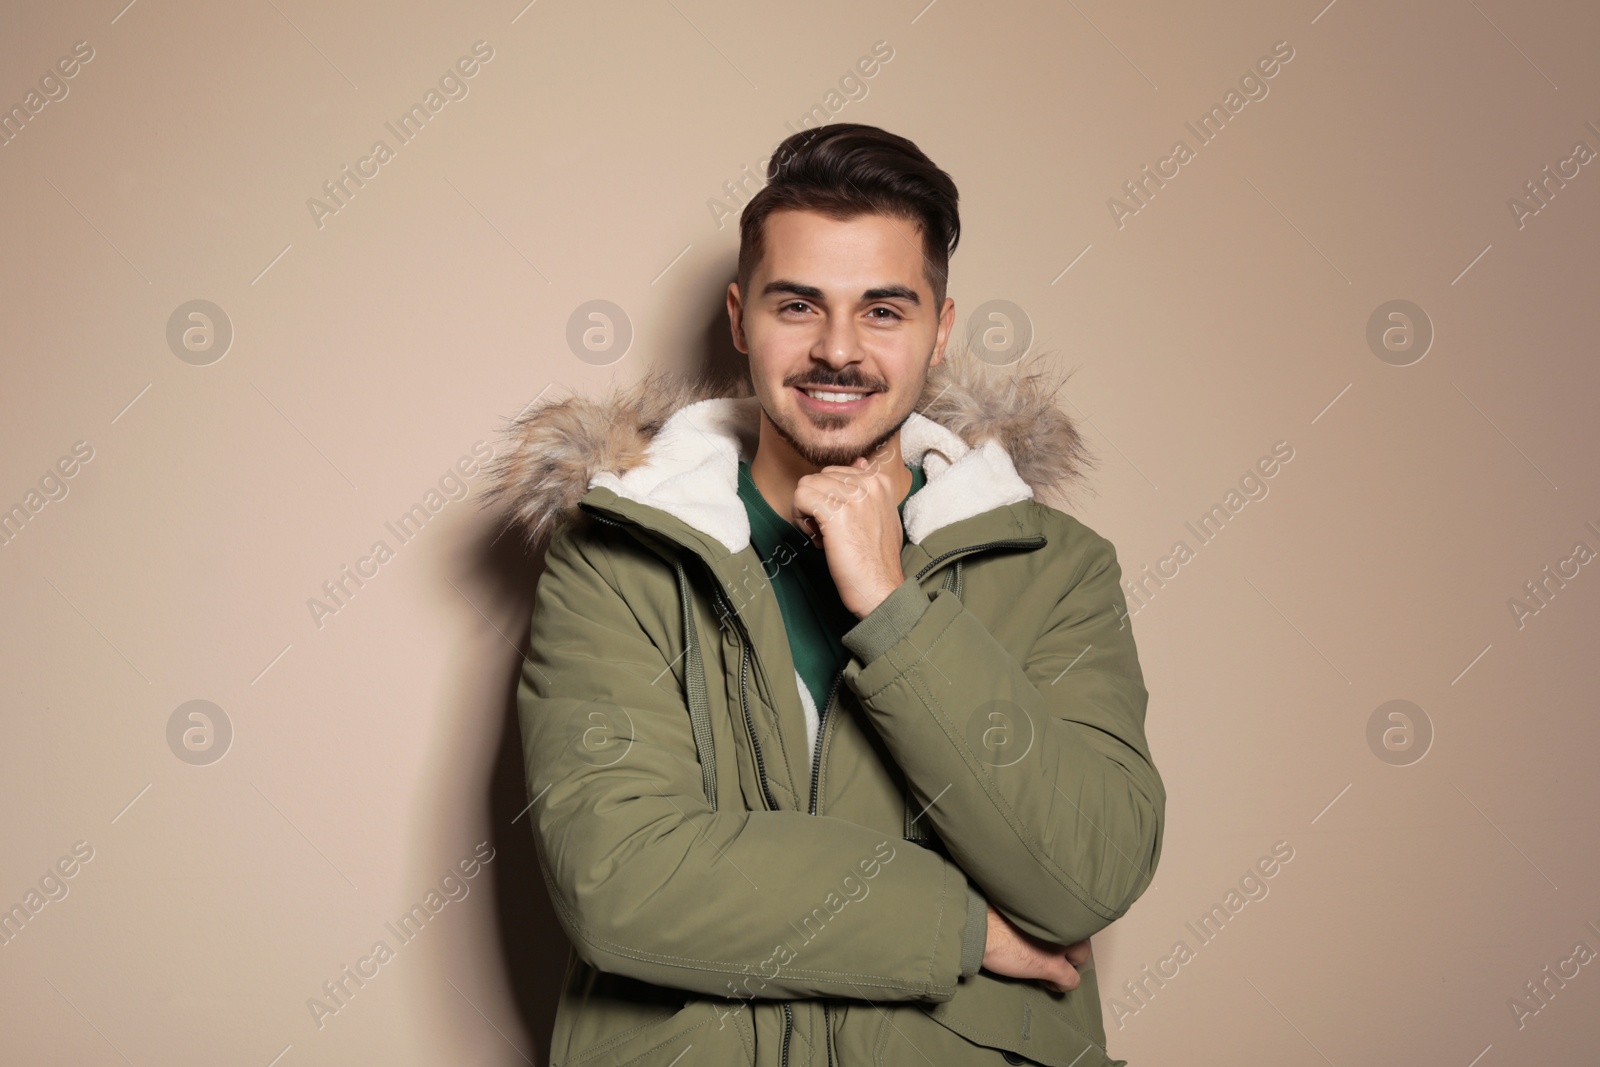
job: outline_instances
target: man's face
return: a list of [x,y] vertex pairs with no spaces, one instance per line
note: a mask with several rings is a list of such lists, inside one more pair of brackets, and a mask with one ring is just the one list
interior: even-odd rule
[[779,210],[765,218],[765,252],[750,281],[750,292],[742,295],[736,282],[729,286],[728,308],[736,346],[748,355],[752,381],[767,420],[800,457],[815,466],[848,465],[858,456],[869,456],[898,432],[921,394],[930,367],[939,364],[954,317],[953,299],[936,309],[924,268],[922,237],[917,223],[873,213],[841,221],[810,211]]

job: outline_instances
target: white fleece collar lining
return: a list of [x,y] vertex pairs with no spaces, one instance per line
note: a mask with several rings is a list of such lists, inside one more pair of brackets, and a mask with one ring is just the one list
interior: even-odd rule
[[[608,488],[620,497],[658,508],[714,538],[735,554],[750,545],[750,527],[745,505],[738,495],[738,462],[752,460],[759,439],[760,399],[754,397],[714,398],[687,405],[672,415],[653,439],[644,463],[622,474],[604,471],[594,476],[589,486]],[[909,540],[919,544],[939,528],[1002,506],[1033,498],[1032,488],[1018,475],[1006,449],[992,438],[974,449],[940,423],[913,411],[901,428],[901,452],[905,463],[922,466],[926,484],[904,504],[904,524]]]

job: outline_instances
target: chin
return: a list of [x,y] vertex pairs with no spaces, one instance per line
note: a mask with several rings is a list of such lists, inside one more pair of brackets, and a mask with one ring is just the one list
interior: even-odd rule
[[868,454],[870,447],[831,446],[797,449],[806,460],[819,468],[830,466],[851,466],[856,458]]
[[795,422],[786,427],[783,423],[773,420],[779,433],[802,458],[819,468],[833,465],[849,467],[857,457],[869,457],[897,432],[903,420],[878,428],[854,428],[846,433],[818,427],[810,416],[803,412],[795,412]]

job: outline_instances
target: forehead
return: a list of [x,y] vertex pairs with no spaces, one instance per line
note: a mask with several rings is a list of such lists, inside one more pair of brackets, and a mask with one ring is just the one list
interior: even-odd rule
[[895,281],[916,289],[926,289],[921,231],[918,222],[880,214],[863,214],[842,221],[816,212],[785,209],[772,212],[764,221],[765,249],[755,277],[788,279],[843,292],[860,291]]

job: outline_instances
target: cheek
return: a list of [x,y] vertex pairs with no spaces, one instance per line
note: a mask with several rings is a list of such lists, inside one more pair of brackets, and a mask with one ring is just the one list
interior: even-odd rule
[[811,363],[812,339],[795,331],[775,330],[768,326],[746,332],[747,358],[751,379],[764,384],[774,393],[782,391],[785,379],[805,372]]

